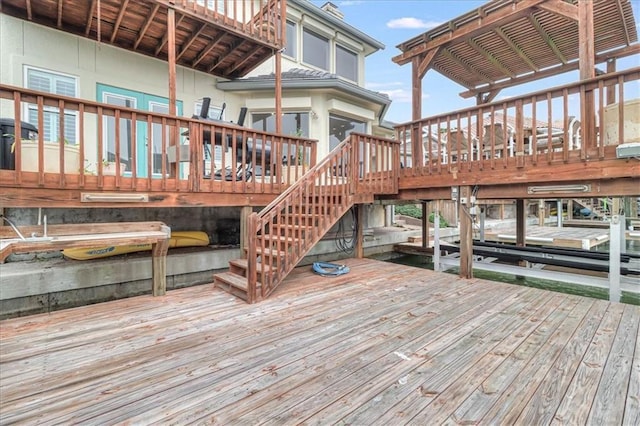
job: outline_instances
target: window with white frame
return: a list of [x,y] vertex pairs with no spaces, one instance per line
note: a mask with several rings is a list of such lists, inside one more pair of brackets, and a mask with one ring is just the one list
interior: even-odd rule
[[[28,67],[25,70],[25,85],[28,89],[60,95],[72,97],[77,97],[77,91],[78,83],[76,77],[61,74],[45,70]],[[76,111],[64,110],[64,126],[63,135],[60,134],[60,111],[58,108],[46,106],[43,111],[43,129],[38,129],[43,135],[44,141],[58,141],[62,138],[66,143],[75,144],[77,141],[77,127],[78,117]],[[27,121],[37,127],[38,125],[38,107],[34,104],[28,104]]]
[[353,81],[358,81],[358,59],[357,54],[339,45],[336,45],[336,73],[337,75]]
[[284,54],[290,57],[295,58],[297,57],[297,24],[294,22],[286,20],[286,46]]
[[330,47],[328,38],[319,35],[305,28],[303,32],[303,62],[315,66],[324,70],[330,70]]

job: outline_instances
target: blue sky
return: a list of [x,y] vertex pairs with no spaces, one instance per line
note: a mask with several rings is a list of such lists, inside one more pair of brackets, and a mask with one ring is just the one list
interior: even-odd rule
[[[371,36],[384,44],[386,49],[368,56],[366,64],[366,84],[369,89],[389,94],[393,102],[385,118],[394,122],[405,122],[411,120],[411,64],[400,66],[392,62],[391,58],[399,54],[397,45],[438,25],[483,5],[487,1],[465,0],[331,0],[343,14],[346,22]],[[428,116],[474,105],[475,99],[463,99],[458,95],[464,88],[431,69],[423,80],[423,116]],[[546,87],[572,82],[577,79],[577,71],[504,90],[500,94],[498,99],[530,92]],[[616,65],[619,70],[640,65],[637,57],[620,59]],[[640,17],[640,0],[632,0],[637,27]],[[328,0],[311,0],[315,5],[321,6]]]

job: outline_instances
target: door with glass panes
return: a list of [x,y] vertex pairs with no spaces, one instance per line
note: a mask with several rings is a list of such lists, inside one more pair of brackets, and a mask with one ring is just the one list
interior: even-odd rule
[[[134,123],[131,119],[120,118],[119,126],[116,126],[116,117],[108,116],[103,118],[104,160],[111,162],[118,161],[126,165],[126,174],[132,173],[134,157],[137,177],[148,177],[150,165],[152,177],[161,177],[163,172],[162,161],[162,147],[163,141],[168,148],[169,139],[168,128],[162,131],[162,125],[158,123],[152,124],[150,135],[146,121],[142,120]],[[102,102],[113,105],[165,114],[169,114],[169,103],[167,98],[116,87],[98,84],[98,99]],[[182,101],[177,101],[176,109],[178,115],[182,115]],[[116,142],[119,141],[119,160],[115,159],[117,155]],[[165,164],[165,174],[169,169],[169,165]],[[119,139],[115,136],[119,131]],[[134,132],[132,126],[136,126]],[[151,157],[151,164],[148,163]]]

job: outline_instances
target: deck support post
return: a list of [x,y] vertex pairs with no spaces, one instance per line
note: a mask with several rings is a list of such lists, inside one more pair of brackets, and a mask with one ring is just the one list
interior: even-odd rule
[[480,240],[481,242],[485,242],[485,231],[486,211],[486,205],[485,207],[484,205],[480,207]]
[[434,271],[441,271],[440,258],[440,216],[438,206],[434,210],[434,238],[433,259]]
[[516,202],[516,246],[521,247],[526,246],[526,217],[527,219],[525,204],[525,199],[517,199]]
[[275,84],[274,82],[275,90],[275,109],[276,117],[275,121],[276,133],[282,133],[282,51],[278,50],[275,54]]
[[356,236],[355,249],[354,251],[355,257],[359,259],[364,258],[364,240],[363,242],[364,234],[363,230],[364,226],[364,204],[355,204],[356,214]]
[[545,203],[543,199],[539,199],[541,200],[538,200],[538,226],[543,227],[545,223]]
[[[167,38],[168,60],[168,68],[169,80],[168,84],[169,114],[174,117],[177,115],[176,102],[177,98],[176,67],[176,33],[175,10],[173,5],[169,5],[167,12]],[[178,142],[177,130],[171,129],[169,132],[169,146],[176,146]],[[178,163],[172,163],[169,167],[169,174],[173,177],[177,176],[179,170]]]
[[421,201],[422,209],[422,217],[421,215],[422,223],[422,247],[427,248],[429,244],[429,202],[425,201]]
[[162,296],[166,294],[166,267],[167,253],[169,246],[169,237],[152,245],[152,292],[153,296]]
[[[593,4],[593,0],[578,0],[578,7],[579,65],[580,80],[585,80],[590,79],[595,77],[595,42]],[[593,91],[586,91],[582,100],[583,109],[582,119],[583,143],[589,148],[593,148],[597,147],[597,142],[595,126],[595,99]]]
[[624,244],[624,216],[616,215],[612,215],[610,223],[610,247],[609,252],[610,256],[609,265],[609,300],[612,302],[619,302],[621,297],[620,280],[620,257],[622,252],[622,248]]
[[[616,95],[616,86],[608,86],[606,89],[606,105],[610,105],[615,103]],[[608,74],[616,71],[616,58],[612,58],[607,61],[607,67],[606,71]]]
[[563,206],[562,199],[557,199],[557,204],[556,208],[557,212],[557,226],[558,228],[562,228],[563,225],[562,220],[562,216]]
[[248,223],[249,217],[253,211],[252,207],[248,206],[241,207],[240,216],[240,248],[241,256],[243,259],[247,258],[246,249],[249,243],[248,239],[249,235],[248,230]]
[[473,278],[473,226],[472,217],[470,213],[471,201],[470,199],[472,191],[470,186],[461,186],[459,190],[459,212],[460,234],[460,268],[459,275],[463,278]]

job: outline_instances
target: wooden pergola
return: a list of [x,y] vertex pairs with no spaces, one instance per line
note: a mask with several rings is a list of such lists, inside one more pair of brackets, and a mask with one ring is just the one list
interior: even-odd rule
[[403,52],[392,60],[399,65],[412,64],[413,101],[412,120],[421,119],[421,102],[422,80],[429,70],[433,69],[466,88],[461,94],[464,98],[475,96],[479,104],[492,101],[501,89],[574,70],[580,70],[580,79],[595,77],[595,63],[608,62],[607,72],[615,71],[615,59],[640,53],[640,48],[630,0],[496,0],[396,46]]
[[[428,70],[433,69],[467,89],[459,95],[466,98],[475,97],[478,105],[492,102],[502,89],[571,71],[578,70],[580,82],[591,79],[601,72],[594,67],[598,63],[607,62],[606,73],[616,72],[616,58],[640,54],[640,46],[630,0],[496,0],[396,46],[403,52],[392,59],[399,65],[412,64],[412,121],[418,123],[422,116],[422,81]],[[467,201],[460,203],[460,234],[461,250],[460,275],[472,277],[473,240],[471,218],[462,214],[470,206],[471,186],[461,186],[459,196]],[[598,143],[596,132],[596,114],[593,91],[584,91],[582,123],[584,145],[594,150]],[[523,198],[516,201],[517,213],[517,245],[524,245],[526,212]],[[412,156],[423,159],[422,130],[417,123],[411,130]],[[606,104],[614,103],[616,94],[613,85],[606,90]],[[523,116],[515,117],[520,121],[517,127],[521,129]],[[579,179],[581,173],[575,173],[575,178]]]

